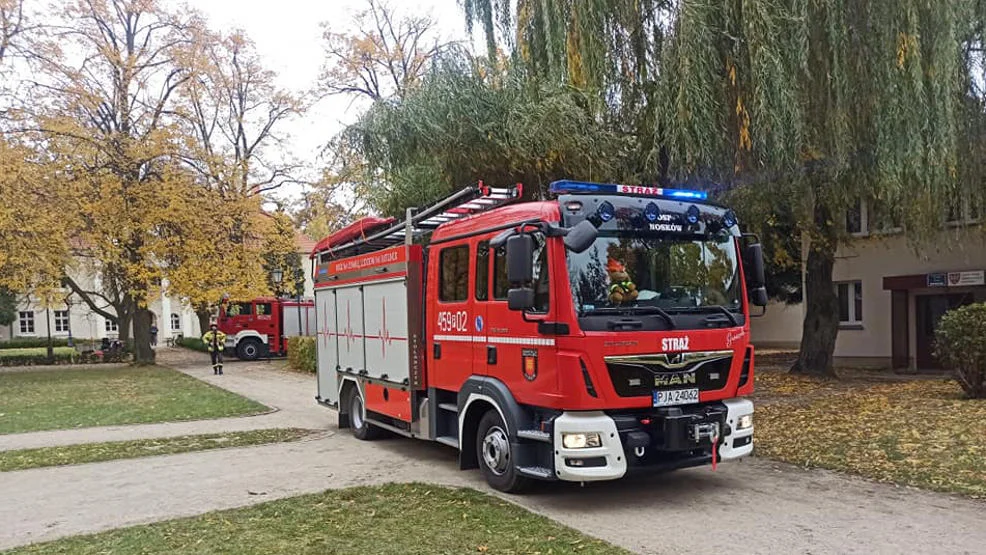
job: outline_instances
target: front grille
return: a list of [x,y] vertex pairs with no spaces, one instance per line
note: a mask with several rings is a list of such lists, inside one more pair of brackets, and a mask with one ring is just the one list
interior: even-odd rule
[[606,364],[615,391],[620,397],[650,396],[653,390],[672,389],[698,387],[700,391],[710,391],[725,388],[733,358],[733,351],[700,352],[681,353],[679,360],[664,354],[605,357]]

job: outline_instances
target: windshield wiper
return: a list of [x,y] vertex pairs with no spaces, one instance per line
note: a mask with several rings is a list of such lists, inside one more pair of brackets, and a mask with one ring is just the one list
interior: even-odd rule
[[735,314],[723,305],[703,305],[705,306],[693,307],[687,307],[675,308],[674,311],[691,312],[705,312],[709,310],[713,310],[721,313],[725,315],[733,326],[740,326],[740,323]]
[[653,306],[637,306],[633,307],[618,308],[614,307],[610,308],[596,308],[584,311],[582,315],[626,314],[649,315],[657,315],[663,318],[667,323],[670,329],[675,329],[676,327],[673,317],[667,312],[659,307]]

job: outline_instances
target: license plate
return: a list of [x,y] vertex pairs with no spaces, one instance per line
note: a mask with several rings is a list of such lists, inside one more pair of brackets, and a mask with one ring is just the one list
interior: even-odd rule
[[699,388],[653,391],[653,407],[666,406],[671,406],[697,403],[699,400]]

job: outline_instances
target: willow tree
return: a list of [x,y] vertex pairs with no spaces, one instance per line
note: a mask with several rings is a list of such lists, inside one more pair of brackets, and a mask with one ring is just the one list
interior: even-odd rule
[[513,63],[523,66],[528,78],[541,86],[548,84],[574,87],[583,93],[594,116],[608,128],[627,140],[626,155],[617,174],[607,177],[653,182],[666,176],[666,163],[662,162],[660,146],[654,141],[658,106],[657,97],[661,58],[666,41],[673,4],[670,0],[460,0],[470,31],[480,30],[487,40],[488,59],[496,60],[505,47]]
[[464,53],[449,52],[439,58],[429,75],[403,98],[374,104],[360,120],[345,131],[343,145],[356,154],[348,158],[361,164],[363,194],[379,211],[402,216],[405,206],[419,206],[468,183],[482,180],[497,187],[522,182],[528,199],[542,197],[550,181],[566,176],[583,179],[605,179],[615,174],[626,149],[623,138],[604,127],[589,109],[586,95],[572,87],[545,84],[532,86],[519,67],[496,70]]

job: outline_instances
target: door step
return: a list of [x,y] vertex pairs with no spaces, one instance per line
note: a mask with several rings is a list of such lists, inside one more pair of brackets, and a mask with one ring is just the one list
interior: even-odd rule
[[438,406],[440,409],[455,413],[458,413],[458,408],[457,404],[451,403],[439,403]]
[[445,445],[451,446],[458,449],[459,445],[458,439],[454,437],[448,436],[439,436],[434,440]]
[[539,430],[518,430],[517,433],[518,438],[543,442],[550,443],[552,442],[551,435],[547,432]]
[[541,479],[548,479],[552,478],[552,474],[550,469],[542,467],[518,467],[517,470],[520,473],[529,476]]

